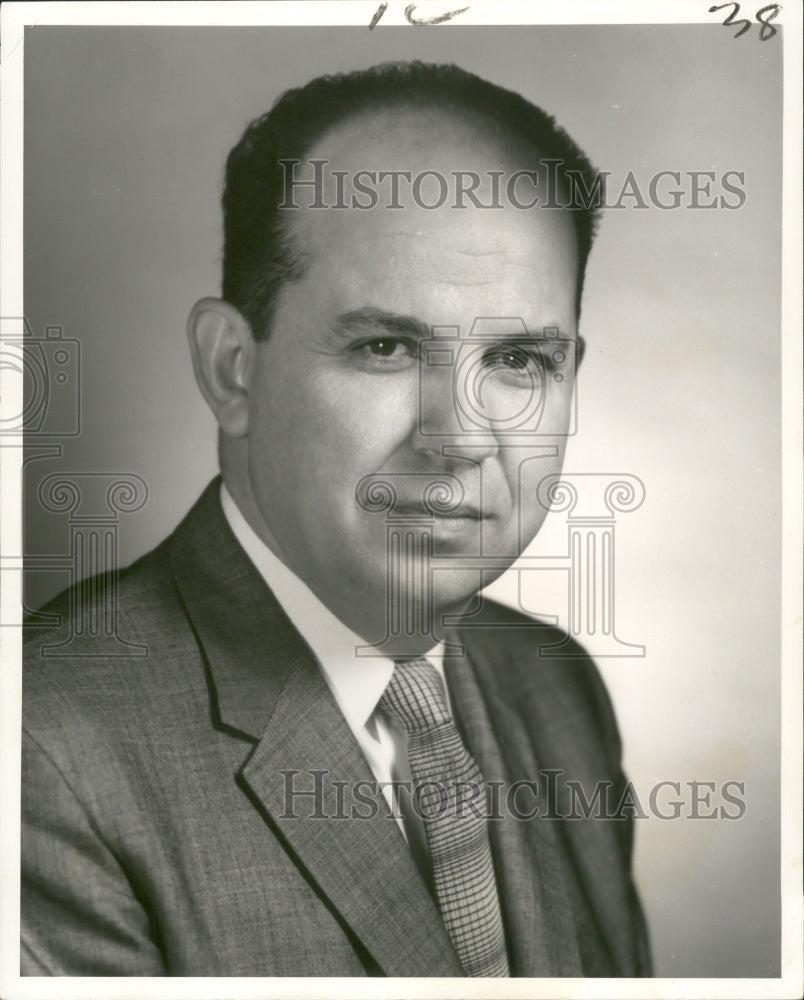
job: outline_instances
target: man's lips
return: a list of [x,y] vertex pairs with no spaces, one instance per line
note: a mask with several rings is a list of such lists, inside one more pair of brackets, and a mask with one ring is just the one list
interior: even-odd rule
[[478,507],[464,504],[454,510],[444,509],[439,509],[437,505],[430,507],[420,502],[414,502],[408,503],[400,502],[395,505],[394,510],[395,516],[412,516],[424,518],[431,518],[441,521],[455,521],[478,522],[492,516],[489,512],[482,512]]

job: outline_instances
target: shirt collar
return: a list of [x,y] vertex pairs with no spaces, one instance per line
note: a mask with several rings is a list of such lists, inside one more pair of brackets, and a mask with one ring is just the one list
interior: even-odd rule
[[[236,538],[277,599],[294,626],[312,650],[320,664],[327,682],[350,728],[355,732],[365,727],[374,712],[394,670],[394,661],[384,655],[372,653],[363,640],[345,625],[323,604],[306,584],[273,553],[246,521],[226,487],[221,485],[221,502],[225,516]],[[443,643],[439,643],[425,655],[436,668],[443,679]],[[357,655],[356,650],[361,648],[372,655]]]

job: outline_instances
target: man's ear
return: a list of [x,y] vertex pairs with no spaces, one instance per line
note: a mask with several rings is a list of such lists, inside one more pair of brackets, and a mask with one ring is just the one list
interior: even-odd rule
[[255,344],[248,322],[237,309],[225,301],[214,298],[203,298],[195,304],[189,315],[187,329],[195,376],[200,390],[215,416],[222,431],[233,437],[242,437],[248,433],[248,388]]

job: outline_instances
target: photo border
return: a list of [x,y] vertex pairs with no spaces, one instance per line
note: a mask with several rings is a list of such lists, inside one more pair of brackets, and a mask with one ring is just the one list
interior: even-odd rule
[[[797,995],[802,985],[801,935],[803,918],[801,887],[802,770],[801,583],[802,516],[801,425],[802,315],[801,156],[801,2],[787,0],[776,24],[783,25],[784,97],[782,445],[783,471],[783,584],[780,626],[783,644],[782,701],[782,976],[778,979],[692,979],[609,980],[605,979],[475,981],[470,979],[393,979],[389,980],[191,977],[177,979],[19,977],[19,828],[20,630],[4,629],[0,699],[3,775],[0,804],[4,821],[0,829],[0,995],[11,1000],[49,1000],[53,998],[155,998],[372,997],[601,997],[785,997]],[[378,5],[373,0],[249,3],[9,3],[2,8],[2,188],[0,246],[3,262],[0,289],[3,316],[22,316],[22,176],[24,28],[29,25],[342,25],[367,26]],[[709,3],[679,2],[649,5],[631,0],[602,4],[597,0],[539,0],[528,2],[473,2],[459,20],[434,26],[433,30],[450,30],[450,25],[553,24],[712,23],[719,15],[708,12]],[[22,444],[11,438],[0,451],[2,510],[0,548],[21,553]],[[1,596],[3,621],[20,621],[22,571],[5,575]],[[22,379],[5,370],[0,375],[3,408],[9,413],[21,411]],[[404,3],[391,0],[376,30],[405,23]],[[449,4],[429,1],[416,6],[422,11],[442,11]]]

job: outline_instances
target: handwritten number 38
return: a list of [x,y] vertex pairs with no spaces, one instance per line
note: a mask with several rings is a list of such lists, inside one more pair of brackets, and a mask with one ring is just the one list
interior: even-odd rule
[[[762,42],[768,40],[777,34],[777,30],[770,22],[778,16],[781,10],[781,4],[769,4],[756,12],[755,17],[760,26],[759,38]],[[724,26],[741,26],[734,37],[739,37],[750,29],[752,22],[745,18],[735,19],[740,10],[740,4],[736,2],[731,2],[710,7],[708,12],[712,13],[728,7],[733,8],[723,22]]]

